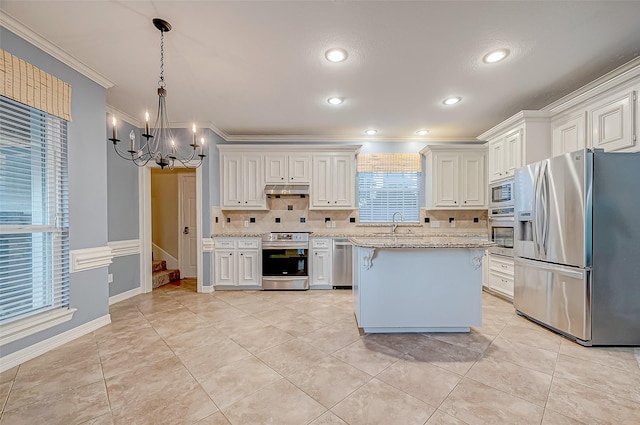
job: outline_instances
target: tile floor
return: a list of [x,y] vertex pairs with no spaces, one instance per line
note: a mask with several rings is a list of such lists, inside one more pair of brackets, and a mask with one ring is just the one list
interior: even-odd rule
[[207,295],[194,293],[194,281],[183,281],[111,306],[112,324],[28,362],[0,374],[0,399],[3,425],[36,424],[208,424],[294,425],[531,424],[558,425],[583,424],[640,424],[640,350],[632,348],[584,348],[515,315],[511,304],[488,294],[483,294],[483,325],[468,334],[400,334],[360,335],[353,315],[349,291],[263,292],[218,292]]

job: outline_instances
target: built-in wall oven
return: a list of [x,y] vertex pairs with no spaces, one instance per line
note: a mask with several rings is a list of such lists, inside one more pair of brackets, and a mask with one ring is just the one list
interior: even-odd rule
[[511,257],[513,257],[514,239],[514,181],[510,179],[490,185],[489,222],[489,239],[497,245],[488,249],[490,253]]
[[273,232],[262,235],[262,289],[267,290],[305,290],[309,288],[308,266],[309,238],[308,233],[282,232]]

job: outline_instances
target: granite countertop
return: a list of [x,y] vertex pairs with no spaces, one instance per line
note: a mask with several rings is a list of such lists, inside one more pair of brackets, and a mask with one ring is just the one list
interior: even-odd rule
[[215,233],[211,235],[212,238],[221,237],[246,237],[257,238],[261,238],[262,236],[265,232],[256,233],[254,233],[229,232],[230,233]]
[[402,235],[390,236],[366,236],[350,237],[349,240],[356,246],[371,248],[481,248],[483,249],[495,245],[495,243],[489,241],[481,236],[449,236]]
[[444,237],[461,237],[487,239],[488,235],[484,232],[429,232],[401,233],[399,232],[394,234],[389,231],[383,232],[367,232],[344,230],[332,231],[326,230],[328,231],[317,231],[310,233],[310,237],[336,237],[359,238],[386,238],[393,237],[404,238],[421,238]]

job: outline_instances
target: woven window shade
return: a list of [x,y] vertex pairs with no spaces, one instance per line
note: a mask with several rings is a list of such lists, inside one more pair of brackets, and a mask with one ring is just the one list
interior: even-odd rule
[[0,49],[0,95],[56,116],[71,122],[71,86],[64,82],[17,57],[4,50]]
[[421,161],[421,157],[419,153],[413,154],[359,154],[357,158],[357,172],[363,172],[422,172]]

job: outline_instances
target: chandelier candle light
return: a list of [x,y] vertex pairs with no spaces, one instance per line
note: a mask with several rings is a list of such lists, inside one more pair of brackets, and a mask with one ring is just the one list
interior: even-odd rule
[[[204,152],[204,138],[200,138],[200,144],[197,143],[197,131],[194,123],[193,128],[193,141],[190,145],[190,152],[183,155],[180,151],[180,145],[176,146],[174,137],[169,126],[166,104],[166,98],[167,92],[165,88],[164,73],[164,33],[171,30],[171,24],[162,19],[155,18],[152,23],[161,32],[160,45],[160,78],[157,91],[158,97],[158,110],[154,127],[151,133],[149,123],[149,113],[145,111],[145,129],[142,136],[146,140],[137,150],[135,144],[135,134],[133,129],[130,133],[130,150],[124,151],[118,148],[117,128],[115,115],[112,119],[112,138],[108,139],[113,142],[114,149],[119,156],[132,162],[138,166],[144,166],[152,159],[162,168],[167,167],[173,170],[176,159],[186,168],[198,168],[206,156]],[[200,148],[199,154],[195,154],[198,147]]]

